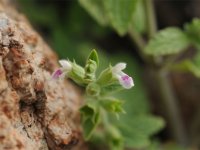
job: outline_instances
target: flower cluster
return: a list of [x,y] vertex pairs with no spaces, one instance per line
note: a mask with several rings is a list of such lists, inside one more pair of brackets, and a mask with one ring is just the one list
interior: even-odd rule
[[[124,89],[129,89],[133,87],[134,83],[132,77],[131,77],[122,71],[126,68],[126,63],[118,63],[114,66],[110,66],[101,72],[99,76],[96,76],[96,71],[98,67],[99,63],[97,52],[94,49],[90,54],[86,62],[85,68],[77,64],[68,60],[60,60],[59,62],[61,67],[56,70],[52,75],[53,80],[59,79],[63,79],[65,77],[72,79],[76,83],[81,86],[85,87],[86,94],[85,99],[85,104],[81,107],[80,111],[82,115],[82,124],[84,131],[84,136],[86,140],[89,140],[96,128],[101,124],[101,130],[104,130],[105,134],[106,135],[110,136],[111,132],[110,129],[118,131],[112,123],[108,126],[108,120],[105,119],[108,113],[113,113],[118,116],[118,113],[123,113],[124,111],[122,106],[123,102],[109,95],[114,92]],[[116,134],[112,135],[112,139],[116,138]],[[120,133],[117,134],[120,135]]]
[[[134,85],[134,83],[132,77],[131,77],[123,72],[122,69],[123,71],[126,67],[126,63],[119,63],[117,64],[113,67],[112,67],[111,71],[112,69],[112,76],[117,79],[118,79],[119,83],[123,88],[128,89],[132,88]],[[67,76],[70,71],[72,71],[72,62],[71,62],[68,60],[60,60],[59,62],[61,66],[61,67],[56,70],[52,75],[52,78],[55,79],[60,79],[58,78],[62,79]]]

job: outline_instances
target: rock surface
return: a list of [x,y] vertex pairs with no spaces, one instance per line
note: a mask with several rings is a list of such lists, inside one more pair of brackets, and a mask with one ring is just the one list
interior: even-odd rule
[[59,81],[51,80],[51,73],[58,67],[57,62],[57,57],[54,53],[45,43],[41,38],[31,27],[25,17],[17,12],[9,6],[8,0],[0,0],[0,150],[50,150],[84,149],[81,133],[79,110],[81,98],[80,94],[76,88],[67,81]]

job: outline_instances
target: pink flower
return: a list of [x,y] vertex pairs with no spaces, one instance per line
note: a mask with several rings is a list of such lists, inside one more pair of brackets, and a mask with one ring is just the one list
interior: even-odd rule
[[52,75],[52,79],[64,78],[69,71],[71,71],[72,67],[71,62],[70,62],[66,60],[60,60],[59,62],[61,66],[61,68],[57,69]]
[[52,75],[53,80],[54,79],[58,79],[63,73],[64,72],[60,69],[57,69]]
[[126,89],[129,89],[133,87],[134,85],[134,83],[132,77],[129,76],[122,71],[123,70],[126,68],[126,63],[119,63],[115,65],[112,69],[113,76],[117,78],[119,82],[122,86],[123,87]]
[[121,78],[119,80],[120,84],[126,89],[129,89],[133,87],[134,85],[134,83],[132,77],[131,77],[127,75],[123,75],[125,76],[121,76]]

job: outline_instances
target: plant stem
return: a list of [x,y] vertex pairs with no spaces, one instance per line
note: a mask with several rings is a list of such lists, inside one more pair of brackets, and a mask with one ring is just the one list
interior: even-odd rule
[[133,29],[130,29],[129,31],[129,35],[130,37],[136,45],[138,48],[138,52],[141,58],[145,61],[149,60],[148,59],[147,57],[149,56],[145,55],[144,49],[146,44],[142,37],[138,32]]
[[185,146],[188,144],[187,139],[187,138],[183,124],[182,118],[181,117],[179,108],[177,102],[178,102],[174,93],[174,91],[172,87],[170,79],[168,77],[169,72],[166,70],[159,70],[154,73],[154,74],[155,79],[156,77],[157,85],[162,103],[164,105],[167,116],[167,118],[170,124],[173,134],[174,137],[177,142],[182,145]]
[[[133,40],[139,49],[141,51],[143,51],[141,53],[145,53],[143,52],[144,50],[146,44],[142,37],[137,31],[133,30],[129,30],[129,34],[131,38],[132,40],[133,38]],[[143,55],[145,54],[141,54]]]
[[[157,24],[155,16],[155,9],[153,4],[153,0],[144,0],[144,5],[146,13],[146,19],[148,34],[148,38],[150,39],[156,34],[157,30]],[[153,61],[155,65],[158,65],[162,63],[162,58],[160,57],[153,57]]]
[[[179,108],[177,102],[178,102],[174,93],[174,91],[172,87],[170,79],[168,77],[169,71],[166,69],[162,69],[161,67],[161,70],[155,72],[154,76],[155,76],[158,86],[158,91],[159,91],[162,102],[165,106],[166,108],[166,112],[168,119],[170,125],[175,139],[178,143],[184,146],[187,144],[187,138],[182,119],[180,113]],[[157,26],[156,22],[154,9],[153,0],[145,0],[144,3],[145,8],[146,12],[147,23],[148,27],[148,33],[149,39],[153,37],[157,30]],[[160,65],[162,61],[163,61],[161,57],[154,57],[153,59],[155,64],[158,65]]]

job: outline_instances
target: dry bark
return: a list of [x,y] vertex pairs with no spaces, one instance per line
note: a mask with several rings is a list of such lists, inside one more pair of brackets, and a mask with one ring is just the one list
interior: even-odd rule
[[57,62],[57,57],[55,54],[32,28],[24,16],[20,14],[10,7],[8,0],[0,0],[0,150],[46,150],[50,149],[54,150],[75,149],[84,149],[80,125],[80,115],[78,110],[80,106],[81,97],[77,89],[67,81],[59,81],[51,80],[51,73],[58,67]]

